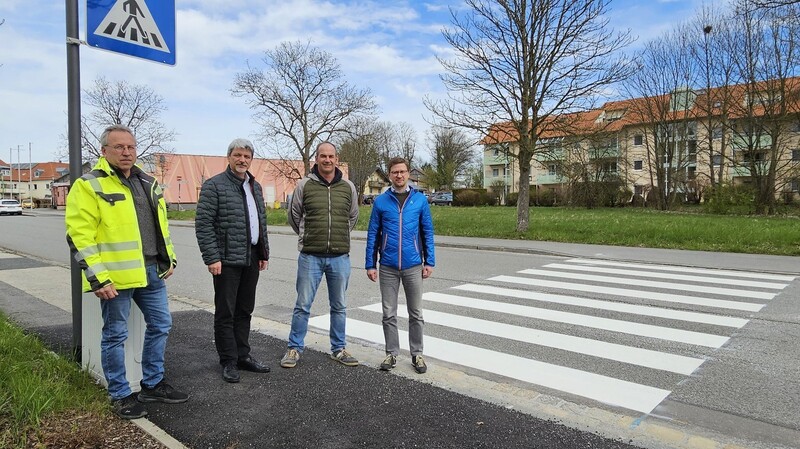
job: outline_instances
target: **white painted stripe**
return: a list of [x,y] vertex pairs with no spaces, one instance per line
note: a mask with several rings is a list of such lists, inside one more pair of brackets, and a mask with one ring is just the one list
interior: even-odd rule
[[461,290],[545,302],[592,308],[597,309],[677,320],[731,327],[740,328],[750,321],[746,319],[695,312],[667,309],[657,307],[629,304],[620,302],[606,301],[570,296],[559,295],[474,284],[465,284],[451,288]]
[[620,269],[553,263],[544,266],[544,268],[553,269],[564,269],[568,270],[612,274],[617,274],[625,276],[645,277],[659,279],[666,279],[715,284],[736,285],[753,288],[775,289],[780,290],[788,285],[784,283],[761,282],[752,280],[723,278],[704,276],[698,276],[684,275],[669,273],[662,273],[651,271],[637,271],[629,269]]
[[702,297],[635,290],[555,281],[550,281],[542,279],[528,278],[501,275],[490,278],[487,280],[542,287],[554,288],[636,298],[647,299],[677,303],[755,312],[762,310],[763,304],[740,302],[736,301],[712,299]]
[[[425,342],[426,356],[459,365],[464,366],[587,398],[613,406],[621,407],[641,413],[649,413],[669,395],[670,391],[574,369],[568,368],[432,337],[426,337]],[[383,343],[383,337],[381,325],[365,323],[347,318],[347,336]],[[313,317],[308,324],[321,329],[328,329],[329,315]],[[401,348],[408,350],[408,333],[400,330]]]
[[532,269],[520,270],[519,273],[529,275],[553,277],[596,282],[619,284],[634,286],[679,290],[712,294],[769,300],[776,295],[773,293],[751,291],[736,289],[730,289],[718,287],[707,287],[688,284],[683,284],[668,282],[662,282],[625,278],[619,278],[603,276],[585,275],[545,270]]
[[760,273],[732,270],[701,268],[695,267],[649,264],[634,263],[587,259],[570,259],[565,262],[572,263],[625,267],[651,270],[656,269],[661,271],[682,272],[697,274],[705,274],[713,276],[727,276],[745,278],[791,282],[795,279],[795,276],[766,273]]
[[714,348],[720,348],[729,338],[724,336],[632,322],[559,311],[471,298],[434,292],[428,292],[423,295],[424,300],[464,307],[516,315],[531,318],[623,333]]
[[[697,369],[705,360],[700,359],[617,344],[563,334],[534,329],[430,310],[424,310],[423,315],[426,323],[475,332],[483,334],[562,350],[654,369],[689,375]],[[382,314],[382,305],[378,303],[360,308],[361,309]],[[408,319],[408,312],[401,306],[398,310],[398,316]]]

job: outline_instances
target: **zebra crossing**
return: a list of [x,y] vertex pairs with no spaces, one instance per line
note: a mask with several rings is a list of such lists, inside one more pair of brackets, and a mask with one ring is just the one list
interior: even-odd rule
[[[425,353],[427,357],[642,413],[651,413],[671,392],[678,383],[692,374],[796,277],[787,275],[575,258],[545,265],[537,269],[523,269],[512,275],[493,276],[480,283],[467,283],[424,294]],[[347,319],[347,335],[382,345],[381,303],[374,303],[352,310]],[[312,317],[308,325],[328,330],[329,315]],[[401,346],[407,350],[408,333],[400,331]],[[398,311],[398,319],[407,320],[407,313],[402,305]]]

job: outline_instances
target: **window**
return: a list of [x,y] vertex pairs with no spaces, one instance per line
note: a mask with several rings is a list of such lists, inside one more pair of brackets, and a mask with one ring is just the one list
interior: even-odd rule
[[639,146],[643,145],[643,135],[641,134],[635,134],[633,138],[633,144]]
[[697,144],[696,141],[692,140],[687,142],[688,161],[691,163],[695,163],[696,161]]
[[636,195],[640,195],[640,197],[643,193],[643,186],[641,185],[634,185],[634,194]]
[[557,175],[557,165],[555,164],[549,164],[548,167],[548,175],[553,176]]
[[643,161],[641,160],[634,160],[634,170],[642,170],[643,166]]
[[688,167],[687,170],[687,179],[692,180],[694,180],[696,177],[696,167]]
[[497,148],[496,147],[493,151],[493,156],[499,156],[500,154],[500,150]]
[[713,155],[712,158],[712,165],[717,166],[723,165],[722,164],[722,156],[720,155]]
[[712,139],[721,139],[723,134],[723,131],[721,126],[717,126],[712,129]]
[[492,171],[492,177],[498,177],[499,175],[499,169],[497,168],[493,168]]
[[800,161],[800,150],[792,150],[792,161]]
[[792,192],[796,192],[800,191],[800,180],[796,178],[791,180],[789,186],[789,190]]
[[615,162],[607,162],[603,164],[602,171],[606,173],[616,173],[617,171],[617,163]]
[[35,190],[39,189],[38,188],[38,184],[33,184],[34,191]]

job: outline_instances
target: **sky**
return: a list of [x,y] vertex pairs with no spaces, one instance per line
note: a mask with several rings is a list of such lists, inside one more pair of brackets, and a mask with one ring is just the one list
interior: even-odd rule
[[[431,116],[423,104],[423,97],[441,98],[447,94],[439,78],[442,69],[436,57],[447,57],[452,54],[440,31],[451,24],[450,9],[463,10],[463,0],[176,0],[176,65],[165,65],[82,45],[80,49],[80,77],[83,90],[91,86],[96,78],[147,85],[163,98],[166,109],[160,120],[178,135],[170,145],[176,152],[185,154],[224,155],[230,141],[239,137],[250,138],[259,149],[258,129],[245,99],[230,95],[235,75],[251,66],[264,68],[263,54],[285,41],[302,41],[329,52],[339,62],[346,81],[356,87],[370,89],[378,103],[380,121],[411,123],[417,133],[417,154],[428,159],[426,136]],[[3,161],[40,162],[60,160],[66,162],[67,107],[66,28],[65,2],[56,0],[0,0],[0,59],[0,157]],[[693,15],[702,0],[612,0],[608,20],[616,29],[630,29],[638,39],[633,49]],[[80,39],[86,41],[86,0],[78,0]]]

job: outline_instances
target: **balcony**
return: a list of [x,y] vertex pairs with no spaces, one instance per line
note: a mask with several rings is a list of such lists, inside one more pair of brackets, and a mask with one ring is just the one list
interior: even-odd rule
[[[751,177],[752,175],[749,166],[738,165],[730,168],[731,177]],[[758,168],[757,173],[766,174],[769,168],[769,162],[762,161],[757,163]]]
[[564,160],[564,151],[561,149],[555,149],[547,151],[537,152],[534,155],[534,160],[541,163]]
[[535,184],[539,185],[552,184],[561,184],[566,182],[568,180],[564,176],[556,174],[545,174],[547,175],[541,174],[543,175],[537,175]]
[[618,158],[621,156],[621,152],[618,146],[614,145],[616,146],[611,146],[599,148],[593,148],[589,149],[589,156],[591,160],[600,159]]
[[763,149],[770,148],[772,144],[772,138],[768,135],[761,135],[758,139],[752,138],[753,148],[748,148],[751,140],[750,136],[739,136],[735,135],[731,137],[730,146],[735,151],[740,150],[755,149],[759,148]]
[[496,155],[484,153],[483,164],[484,166],[493,165],[505,165],[509,163],[510,158],[506,155],[501,153],[501,154]]
[[499,181],[503,181],[506,186],[510,186],[512,182],[511,175],[502,176],[504,175],[500,175],[498,176],[484,176],[484,180],[483,185],[484,188],[488,188],[492,186],[495,182]]

